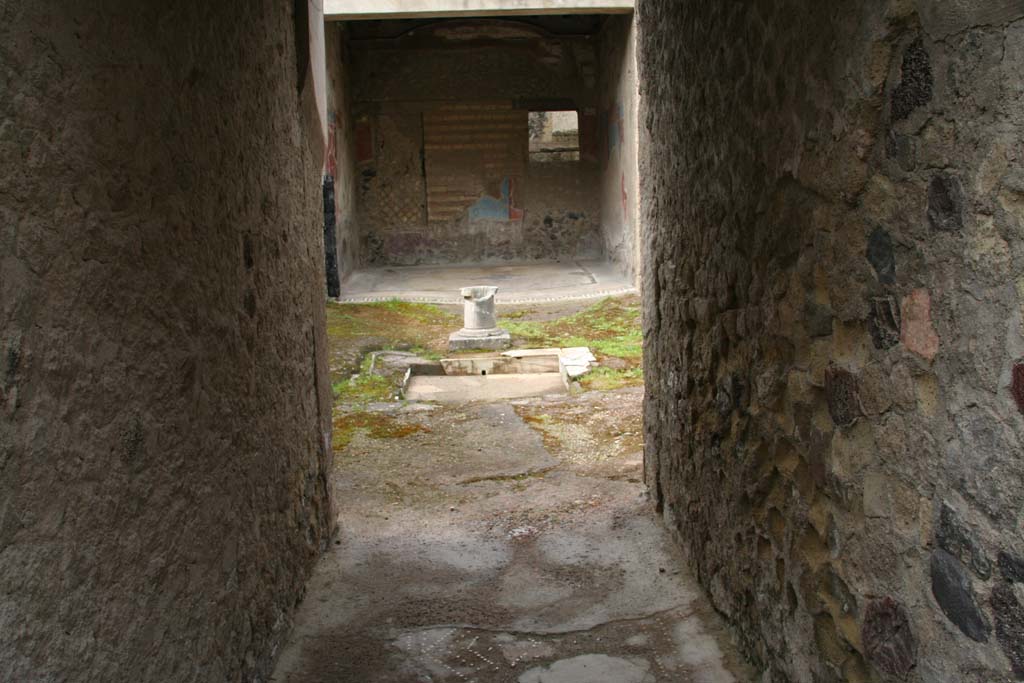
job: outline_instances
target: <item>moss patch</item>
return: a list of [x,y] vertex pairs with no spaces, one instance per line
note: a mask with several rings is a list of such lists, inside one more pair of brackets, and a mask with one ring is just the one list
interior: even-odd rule
[[643,383],[643,369],[639,367],[620,369],[615,369],[607,367],[599,367],[592,370],[587,374],[580,378],[581,385],[588,390],[608,391]]
[[417,433],[429,433],[430,429],[420,424],[404,422],[391,415],[365,411],[337,414],[333,421],[333,451],[338,452],[343,451],[351,442],[356,433],[361,430],[365,431],[369,437],[376,439],[389,439],[404,438]]
[[432,305],[390,301],[381,303],[359,304],[346,304],[328,303],[326,312],[332,386],[336,386],[348,377],[367,351],[379,349],[393,349],[412,350],[425,358],[440,358],[447,348],[447,339],[450,332],[461,327],[461,318]]
[[375,375],[361,374],[351,379],[332,384],[336,404],[365,404],[370,402],[385,401],[390,399],[394,390],[393,382],[387,377]]
[[595,354],[618,358],[638,364],[642,355],[642,338],[639,300],[635,297],[605,299],[573,315],[549,321],[504,320],[512,316],[502,316],[502,325],[511,332],[518,346],[540,347],[559,346],[589,346]]
[[503,327],[509,330],[517,347],[589,347],[603,367],[584,378],[583,386],[589,389],[606,390],[642,383],[642,334],[640,316],[640,302],[638,297],[607,298],[575,314],[550,321],[509,320],[509,315],[499,316]]
[[[335,407],[334,446],[336,451],[344,450],[357,432],[364,429],[371,438],[400,438],[428,430],[421,425],[405,423],[391,415],[365,411],[366,404],[391,400],[397,387],[397,378],[369,373],[370,351],[384,349],[408,350],[425,359],[439,359],[447,354],[447,336],[462,325],[461,316],[432,305],[389,301],[369,304],[327,304],[327,322],[332,386]],[[583,378],[581,384],[588,390],[605,391],[642,383],[642,352],[639,298],[628,297],[605,299],[571,315],[549,320],[530,320],[544,314],[530,308],[498,313],[501,324],[511,332],[517,348],[588,346],[602,365]],[[547,414],[527,417],[538,426],[551,419]]]

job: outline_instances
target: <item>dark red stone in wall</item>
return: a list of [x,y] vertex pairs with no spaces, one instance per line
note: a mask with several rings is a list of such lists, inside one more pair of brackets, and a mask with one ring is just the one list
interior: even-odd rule
[[1013,368],[1012,373],[1011,392],[1019,411],[1024,415],[1024,363],[1016,363]]
[[355,126],[355,154],[357,163],[364,163],[373,161],[374,157],[373,140],[373,130],[371,124],[366,121],[358,121]]
[[825,381],[825,388],[830,416],[835,424],[839,426],[848,426],[854,423],[862,414],[858,392],[858,385],[856,376],[844,369],[832,365],[826,370]]

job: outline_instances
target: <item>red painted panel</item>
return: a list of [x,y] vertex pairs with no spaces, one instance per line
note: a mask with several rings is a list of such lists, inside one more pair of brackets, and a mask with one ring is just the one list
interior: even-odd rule
[[374,157],[373,131],[371,123],[365,120],[361,120],[356,123],[355,130],[355,151],[357,163],[364,163],[373,161]]
[[587,108],[579,113],[580,150],[581,158],[587,161],[595,162],[598,158],[600,139],[597,112],[592,108]]

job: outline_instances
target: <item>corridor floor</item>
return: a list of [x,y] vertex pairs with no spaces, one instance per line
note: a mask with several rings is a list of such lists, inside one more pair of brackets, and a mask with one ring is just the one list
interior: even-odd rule
[[338,539],[317,567],[272,680],[276,683],[459,683],[652,683],[664,681],[718,683],[751,681],[720,621],[684,567],[685,562],[650,505],[642,483],[641,385],[490,403],[438,404],[377,401],[336,408],[334,488],[339,530]]
[[498,302],[505,304],[517,304],[594,299],[607,296],[636,293],[632,283],[619,272],[615,265],[602,261],[584,261],[540,262],[506,264],[390,267],[367,268],[353,272],[342,284],[339,302],[352,303],[397,300],[441,304],[461,304],[459,291],[462,287],[483,283],[497,285],[499,289]]

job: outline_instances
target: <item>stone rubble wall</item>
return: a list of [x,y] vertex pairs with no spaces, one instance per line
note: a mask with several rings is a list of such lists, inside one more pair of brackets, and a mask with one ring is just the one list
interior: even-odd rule
[[659,507],[688,553],[691,566],[768,681],[949,681],[984,683],[1024,679],[1024,329],[1024,6],[1011,0],[758,1],[738,3],[638,0],[645,276],[646,478]]
[[265,681],[312,566],[330,538],[330,388],[326,382],[321,136],[307,85],[300,100],[296,32],[292,2],[265,0],[241,3],[56,0],[0,4],[0,472],[0,681]]

